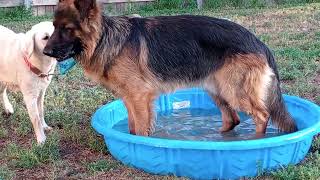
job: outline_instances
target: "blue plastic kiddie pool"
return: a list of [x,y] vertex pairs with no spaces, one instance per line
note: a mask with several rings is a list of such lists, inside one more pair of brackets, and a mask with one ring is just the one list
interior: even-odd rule
[[[284,95],[285,102],[291,115],[296,121],[299,131],[291,134],[282,135],[274,137],[252,140],[228,141],[200,141],[178,140],[136,136],[128,133],[128,129],[120,131],[113,128],[115,124],[127,118],[127,111],[122,101],[118,100],[103,106],[94,114],[92,121],[92,125],[96,131],[103,135],[109,151],[113,156],[124,164],[138,168],[150,173],[162,175],[171,175],[187,177],[194,179],[235,179],[241,177],[250,177],[258,175],[260,172],[273,170],[291,164],[297,164],[303,159],[309,150],[314,136],[320,132],[320,107],[310,102],[297,97]],[[187,89],[171,94],[163,95],[155,102],[157,111],[165,111],[182,108],[213,109],[215,105],[207,93],[199,89]]]

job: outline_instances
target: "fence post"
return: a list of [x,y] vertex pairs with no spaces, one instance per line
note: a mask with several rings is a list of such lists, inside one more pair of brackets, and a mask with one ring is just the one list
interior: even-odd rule
[[31,8],[32,2],[32,0],[24,0],[24,5],[27,9]]
[[199,10],[203,8],[203,0],[197,0],[197,5]]

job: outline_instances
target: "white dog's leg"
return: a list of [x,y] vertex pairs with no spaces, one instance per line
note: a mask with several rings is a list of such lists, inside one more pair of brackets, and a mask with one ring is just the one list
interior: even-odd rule
[[6,115],[10,115],[14,113],[13,107],[8,98],[7,93],[7,86],[3,85],[0,85],[1,101],[2,105],[3,103],[4,110]]
[[53,127],[48,126],[45,121],[44,116],[44,101],[46,89],[42,89],[40,93],[37,101],[38,105],[39,117],[40,115],[41,123],[43,128],[48,131],[53,129],[51,128]]
[[39,115],[37,99],[39,95],[38,96],[39,93],[36,94],[38,95],[31,94],[24,94],[24,101],[25,101],[29,116],[33,125],[33,128],[35,132],[36,137],[38,144],[41,144],[45,142],[46,138],[44,131],[44,129],[42,126],[41,120]]

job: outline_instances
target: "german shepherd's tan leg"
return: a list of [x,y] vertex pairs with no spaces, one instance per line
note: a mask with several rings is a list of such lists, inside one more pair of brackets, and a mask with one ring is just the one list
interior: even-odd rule
[[[105,81],[102,82],[107,87],[113,90],[115,94],[116,94],[124,100],[124,103],[128,111],[128,121],[130,133],[138,135],[147,136],[151,134],[153,130],[153,101],[157,94],[155,89],[149,85],[153,83],[148,82],[147,74],[151,74],[142,59],[141,65],[138,65],[136,61],[131,58],[135,56],[130,49],[122,49],[123,54],[114,61],[117,63],[112,66],[105,75]],[[87,75],[90,76],[91,72],[87,70]]]
[[[241,55],[235,56],[228,60],[226,64],[214,74],[216,84],[219,96],[226,101],[229,106],[233,109],[243,111],[252,116],[254,121],[256,125],[256,133],[258,137],[262,137],[265,132],[269,118],[269,114],[265,102],[267,98],[267,93],[271,82],[274,75],[272,71],[267,64],[266,59],[258,55],[252,54],[247,54],[245,55]],[[231,125],[224,127],[222,127],[227,129],[231,127]]]
[[134,111],[134,107],[132,103],[133,102],[129,100],[131,99],[125,98],[123,100],[128,112],[128,125],[130,134],[136,134],[135,128],[134,115],[133,117],[134,113],[133,115]]
[[156,96],[152,93],[146,93],[141,94],[135,94],[129,97],[125,97],[125,103],[128,110],[129,125],[130,133],[133,134],[145,136],[149,136],[153,131],[154,116],[153,107],[153,101],[155,97]]
[[240,119],[236,111],[231,108],[225,100],[224,100],[220,97],[216,95],[209,93],[214,100],[216,104],[219,108],[221,112],[222,116],[222,120],[223,124],[222,128],[220,128],[220,132],[225,132],[229,131],[233,129],[240,123]]
[[250,102],[254,105],[251,108],[252,116],[256,126],[256,136],[259,137],[263,136],[265,134],[269,118],[269,114],[266,109],[267,108],[263,108],[264,105],[260,106],[258,104],[254,104],[254,102]]
[[258,99],[260,98],[253,94],[248,94],[249,97],[247,98],[242,97],[241,99],[239,104],[241,108],[241,110],[252,116],[254,122],[256,126],[256,137],[259,138],[263,137],[266,131],[267,126],[269,118],[269,114],[263,102]]
[[233,122],[235,125],[236,126],[240,124],[240,118],[237,112],[229,106],[232,119],[233,119]]

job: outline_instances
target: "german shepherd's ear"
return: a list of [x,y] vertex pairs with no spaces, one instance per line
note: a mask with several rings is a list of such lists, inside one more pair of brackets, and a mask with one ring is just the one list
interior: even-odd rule
[[74,3],[75,6],[78,10],[79,11],[81,20],[85,20],[83,19],[90,17],[90,11],[96,8],[97,6],[96,0],[75,0]]

